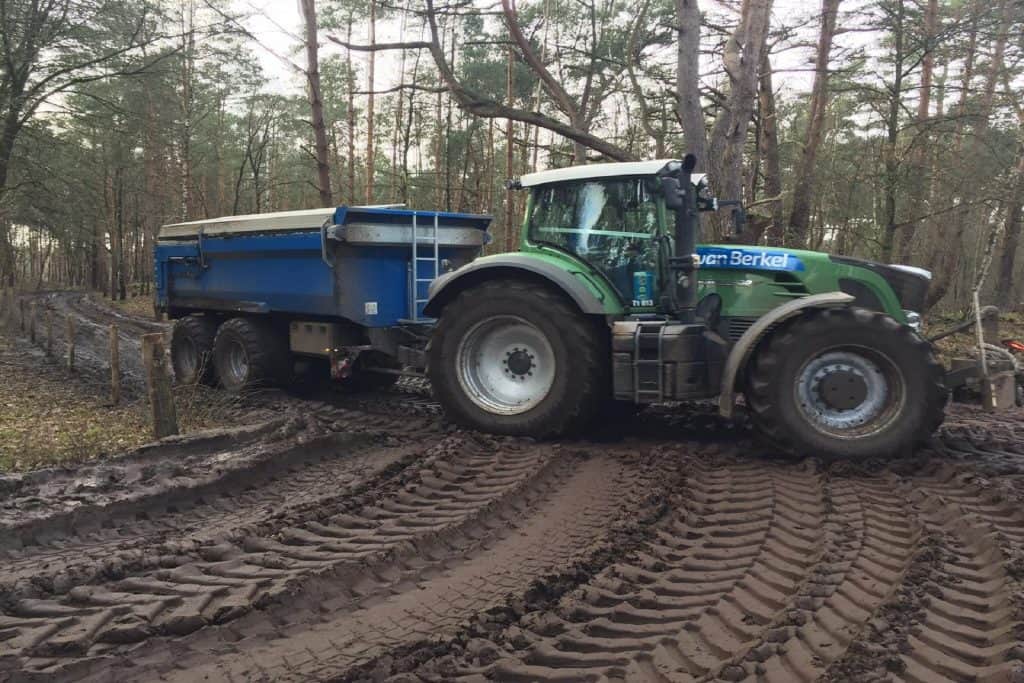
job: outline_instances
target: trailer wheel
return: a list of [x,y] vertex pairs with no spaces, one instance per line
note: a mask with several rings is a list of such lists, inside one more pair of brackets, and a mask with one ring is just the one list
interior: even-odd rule
[[538,284],[516,280],[491,281],[462,292],[443,310],[428,349],[428,375],[435,394],[451,420],[463,426],[501,434],[546,437],[568,433],[586,425],[604,397],[609,359],[600,351],[607,348],[600,327],[569,304],[563,296]]
[[213,384],[216,378],[212,361],[212,356],[217,326],[216,320],[208,316],[194,314],[176,320],[173,327],[171,343],[171,359],[176,381],[180,384]]
[[856,308],[812,311],[775,331],[761,344],[747,375],[745,394],[757,429],[772,443],[795,454],[848,459],[891,456],[910,452],[929,437],[942,422],[948,392],[943,383],[944,370],[935,358],[930,345],[908,327],[879,312]]
[[218,379],[222,387],[231,392],[238,392],[247,389],[284,383],[287,379],[290,362],[290,355],[283,336],[277,332],[269,322],[253,318],[237,317],[224,322],[217,331],[213,351],[214,363]]

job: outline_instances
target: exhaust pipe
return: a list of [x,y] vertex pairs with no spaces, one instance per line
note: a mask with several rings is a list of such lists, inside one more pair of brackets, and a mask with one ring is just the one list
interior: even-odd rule
[[673,282],[669,290],[672,313],[679,322],[689,324],[695,322],[695,311],[697,303],[697,273],[699,262],[696,250],[699,221],[696,198],[696,191],[691,180],[697,157],[688,153],[681,163],[671,162],[659,171],[666,207],[675,211],[674,241],[674,254],[668,259]]

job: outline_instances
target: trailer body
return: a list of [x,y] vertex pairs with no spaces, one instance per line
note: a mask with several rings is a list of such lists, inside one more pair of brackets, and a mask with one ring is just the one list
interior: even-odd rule
[[423,314],[430,284],[439,276],[472,261],[489,240],[490,216],[384,207],[343,207],[228,217],[163,226],[155,250],[156,310],[174,319],[203,315],[203,324],[215,332],[227,318],[248,317],[286,337],[291,354],[331,357],[333,364],[352,367],[360,353],[373,350],[397,360],[403,341],[426,336],[433,321]]

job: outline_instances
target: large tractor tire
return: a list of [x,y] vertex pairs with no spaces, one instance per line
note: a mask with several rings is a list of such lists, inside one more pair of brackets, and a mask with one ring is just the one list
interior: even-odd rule
[[216,319],[202,315],[189,315],[175,321],[172,332],[171,345],[171,359],[176,381],[180,384],[188,385],[200,383],[213,385],[216,379],[212,358],[215,338],[218,325]]
[[221,386],[228,391],[235,393],[254,388],[285,384],[289,378],[291,367],[291,358],[285,338],[268,321],[252,318],[237,317],[224,322],[218,329],[214,344],[213,356],[217,377]]
[[435,395],[451,420],[463,426],[494,433],[544,438],[569,433],[586,425],[604,399],[609,369],[606,334],[596,323],[579,312],[562,295],[542,285],[516,280],[490,281],[463,292],[443,310],[428,349],[428,375]]
[[935,358],[930,345],[910,328],[881,313],[858,308],[845,308],[810,312],[774,331],[769,338],[760,344],[747,375],[745,394],[756,428],[773,444],[791,453],[833,459],[859,459],[907,454],[932,434],[942,422],[948,392],[943,383],[944,370]]

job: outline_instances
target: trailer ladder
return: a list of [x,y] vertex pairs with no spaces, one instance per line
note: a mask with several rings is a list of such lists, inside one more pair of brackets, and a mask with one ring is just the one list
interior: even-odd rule
[[[411,260],[412,270],[412,284],[410,296],[410,311],[411,317],[408,322],[417,323],[425,322],[430,319],[422,317],[422,308],[429,300],[429,285],[440,275],[439,236],[439,215],[435,211],[432,225],[420,226],[418,220],[418,213],[414,212],[412,219],[412,236],[411,240],[412,256]],[[424,271],[429,272],[429,277],[424,277]],[[430,231],[424,234],[421,230]],[[421,297],[421,287],[424,292]]]
[[634,330],[633,357],[634,403],[659,403],[664,401],[663,346],[664,322],[647,323],[639,322]]

